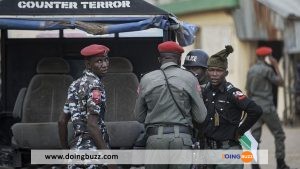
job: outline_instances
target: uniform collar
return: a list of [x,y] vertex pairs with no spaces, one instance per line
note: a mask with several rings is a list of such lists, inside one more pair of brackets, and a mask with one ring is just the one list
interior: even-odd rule
[[96,79],[101,80],[101,78],[99,77],[91,71],[87,69],[85,69],[83,73],[84,73],[84,75],[92,77]]
[[266,63],[262,60],[258,59],[257,62],[259,64],[264,64]]
[[213,87],[209,81],[209,84],[211,89],[215,91],[218,91],[222,92],[222,93],[226,91],[226,80],[224,80],[217,88]]
[[166,62],[168,63],[164,63],[163,66],[162,64],[160,68],[164,70],[165,69],[171,66],[177,66],[178,68],[178,65],[176,63],[172,62]]

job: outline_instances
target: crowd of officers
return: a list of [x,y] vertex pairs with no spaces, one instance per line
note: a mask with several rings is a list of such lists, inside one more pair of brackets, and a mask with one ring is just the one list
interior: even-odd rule
[[[145,125],[147,139],[145,149],[191,149],[195,141],[199,141],[201,149],[218,149],[235,150],[242,149],[239,141],[240,137],[254,125],[257,135],[256,139],[259,143],[261,132],[261,127],[264,122],[275,131],[277,168],[284,169],[290,168],[284,163],[284,134],[273,104],[266,102],[265,96],[269,102],[273,100],[271,84],[283,85],[276,60],[270,57],[271,63],[274,67],[275,71],[265,63],[265,57],[272,55],[272,50],[267,47],[257,49],[258,61],[257,66],[251,68],[248,74],[247,88],[249,95],[245,95],[242,91],[226,80],[228,73],[228,62],[227,58],[233,51],[232,46],[227,46],[219,52],[209,57],[205,51],[198,49],[190,51],[185,58],[184,65],[185,69],[181,68],[181,56],[185,49],[171,40],[158,45],[160,69],[145,74],[141,79],[138,90],[138,96],[134,112],[137,120]],[[61,141],[63,148],[80,149],[109,149],[109,139],[105,125],[104,118],[106,97],[102,77],[107,72],[108,64],[107,54],[110,50],[102,45],[92,45],[83,49],[81,53],[86,59],[86,69],[83,76],[71,84],[68,93],[68,97],[62,114],[59,121],[59,128]],[[198,168],[221,169],[242,169],[244,164],[223,164],[221,165],[202,165],[198,166],[184,165],[145,165],[146,169],[183,169]],[[72,122],[76,136],[71,145],[67,144],[67,123],[70,118]],[[100,166],[92,165],[88,168],[96,168]],[[114,168],[117,166],[109,165],[108,168]],[[81,166],[70,166],[70,168],[77,168]],[[277,119],[275,123],[271,124],[273,119]],[[260,168],[257,164],[252,168]]]

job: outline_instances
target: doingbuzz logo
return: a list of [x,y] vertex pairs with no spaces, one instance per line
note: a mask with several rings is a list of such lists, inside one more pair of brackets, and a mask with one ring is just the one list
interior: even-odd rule
[[252,153],[249,151],[244,151],[241,155],[241,159],[244,163],[248,163],[252,162],[254,158]]
[[237,159],[241,159],[244,163],[248,163],[252,162],[253,158],[253,154],[249,151],[245,151],[241,154],[222,154],[222,159],[232,159],[230,160]]

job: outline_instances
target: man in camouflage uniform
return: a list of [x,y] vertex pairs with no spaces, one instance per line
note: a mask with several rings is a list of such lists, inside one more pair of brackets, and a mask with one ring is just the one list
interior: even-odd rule
[[[138,121],[145,124],[147,137],[146,149],[192,149],[192,120],[198,123],[203,122],[206,116],[206,109],[200,94],[200,86],[196,78],[189,72],[179,67],[181,54],[184,52],[183,48],[176,43],[171,41],[167,41],[158,45],[158,49],[160,53],[159,60],[161,64],[160,70],[153,71],[143,76],[140,83],[139,88],[138,98],[136,102],[135,111],[136,117]],[[189,169],[191,165],[146,165],[146,169],[159,169],[178,168]]]
[[[289,169],[284,160],[285,156],[285,147],[284,142],[285,138],[285,134],[283,130],[277,113],[276,108],[273,102],[273,98],[272,85],[283,86],[283,79],[279,71],[278,62],[271,56],[272,52],[272,49],[268,47],[261,47],[256,50],[257,58],[258,58],[257,63],[252,66],[248,72],[247,79],[246,88],[249,97],[255,101],[261,106],[263,110],[263,114],[259,120],[252,128],[252,133],[255,139],[259,142],[261,137],[262,131],[262,125],[265,123],[275,138],[275,144],[277,163],[277,169]],[[253,165],[252,168],[255,169],[259,169],[259,165]],[[266,64],[268,58],[271,65]],[[274,66],[275,72],[274,71],[271,66]]]
[[[104,121],[104,116],[106,109],[106,95],[102,81],[103,75],[107,72],[109,64],[108,57],[109,48],[102,45],[93,44],[82,49],[81,54],[85,59],[86,68],[83,73],[83,76],[76,80],[70,85],[66,102],[62,113],[59,119],[59,131],[61,144],[64,149],[70,148],[72,150],[86,150],[109,149],[109,138]],[[74,137],[70,145],[68,144],[67,139],[68,133],[67,126],[69,119],[71,119],[74,132]],[[100,165],[69,165],[68,168],[105,168]],[[109,165],[109,168],[116,168],[112,165]]]
[[[214,149],[237,150],[242,148],[239,142],[239,138],[248,130],[252,127],[252,126],[259,118],[262,113],[260,106],[259,106],[245,95],[237,88],[236,88],[230,83],[226,81],[228,63],[227,58],[229,54],[233,52],[233,48],[227,45],[225,49],[211,56],[208,61],[208,67],[207,71],[209,82],[203,90],[203,98],[208,111],[207,117],[203,126],[208,148],[210,149]],[[244,164],[219,164],[217,165],[208,165],[208,169],[242,169]],[[247,117],[240,126],[239,126],[243,111],[247,112]]]

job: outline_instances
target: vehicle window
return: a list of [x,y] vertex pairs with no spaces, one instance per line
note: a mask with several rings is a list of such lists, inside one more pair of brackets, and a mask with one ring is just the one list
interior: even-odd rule
[[[8,38],[13,39],[40,38],[59,38],[59,30],[8,30]],[[107,38],[111,38],[115,36],[114,34],[96,35],[89,34],[84,31],[77,29],[67,29],[63,30],[63,37],[66,38]]]
[[[8,38],[13,39],[17,39],[36,38],[59,38],[59,30],[8,30]],[[66,38],[111,38],[115,37],[115,34],[94,35],[78,29],[64,29],[63,32],[63,37]],[[145,30],[119,33],[119,37],[126,37],[124,38],[131,37],[163,37],[163,31],[162,29],[154,28],[153,28]]]
[[156,28],[152,28],[150,29],[149,29],[141,31],[137,31],[129,32],[119,33],[119,37],[163,37],[163,30],[161,29]]
[[64,33],[63,34],[64,38],[100,38],[98,37],[105,38],[112,38],[116,35],[112,34],[99,35],[95,35],[87,33],[84,31],[77,29],[64,29]]
[[59,30],[8,30],[8,38],[13,39],[18,39],[35,38],[59,38]]

